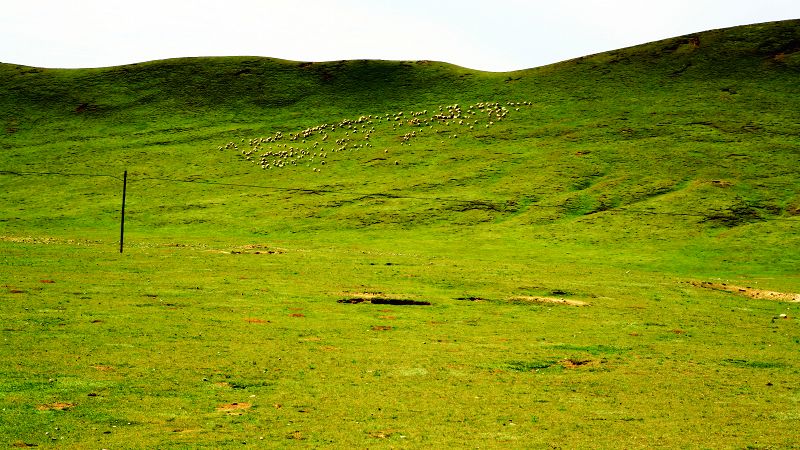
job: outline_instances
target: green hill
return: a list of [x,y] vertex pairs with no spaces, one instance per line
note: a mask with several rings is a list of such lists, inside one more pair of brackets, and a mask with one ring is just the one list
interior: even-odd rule
[[[73,444],[125,445],[125,438],[138,434],[141,446],[233,444],[243,432],[252,441],[263,427],[276,428],[268,439],[310,439],[314,445],[362,446],[466,444],[471,434],[492,445],[556,445],[558,436],[575,438],[575,446],[783,446],[796,442],[796,431],[765,437],[764,422],[791,425],[798,393],[788,382],[799,369],[797,322],[772,318],[797,314],[797,303],[745,299],[736,292],[791,297],[800,290],[800,115],[800,20],[708,31],[511,73],[486,73],[431,61],[349,61],[309,63],[250,57],[176,59],[100,69],[46,69],[0,64],[0,241],[2,249],[3,313],[13,323],[4,331],[16,346],[1,354],[4,404],[28,428],[0,427],[0,436],[10,444],[42,443],[38,429],[62,422]],[[363,304],[376,295],[395,300],[430,299],[433,309],[383,313],[331,300],[360,293]],[[374,411],[335,432],[324,427],[326,421],[348,408]],[[123,171],[127,171],[126,254],[117,254]],[[496,410],[518,401],[526,424],[512,432]],[[736,395],[748,396],[748,410],[735,407],[712,420],[701,409],[735,404]],[[593,304],[591,309],[548,306],[531,299],[555,297]],[[65,361],[80,353],[86,362],[48,365],[36,342]],[[150,364],[172,365],[149,386],[140,382]],[[715,372],[731,378],[730,384],[698,395]],[[736,436],[705,434],[709,427],[731,431],[744,420],[753,428]],[[573,385],[590,382],[589,402],[577,408]],[[251,342],[253,324],[270,322],[269,335]],[[88,429],[114,425],[120,434],[95,436]],[[686,386],[676,387],[662,368],[686,376]],[[515,384],[536,384],[531,405]],[[455,357],[444,357],[421,343],[437,342]],[[777,398],[750,386],[782,385]],[[287,379],[270,375],[282,365],[272,356],[283,355]],[[88,406],[87,392],[109,400],[109,404]],[[121,339],[136,347],[128,354],[110,345]],[[368,395],[385,395],[384,416]],[[323,376],[342,378],[352,389],[328,384]],[[655,387],[626,377],[634,372],[655,381]],[[321,368],[322,379],[308,380],[309,366]],[[194,340],[176,339],[176,327],[184,327]],[[286,348],[285,339],[306,343],[302,350]],[[419,396],[424,413],[404,403]],[[244,402],[243,392],[271,400]],[[40,380],[62,378],[74,384],[54,385]],[[669,418],[672,398],[683,408]],[[307,400],[275,399],[288,393]],[[212,352],[235,351],[227,360]],[[172,381],[186,386],[174,395]],[[151,408],[153,418],[133,411]]]
[[[183,221],[184,205],[204,204],[199,226],[181,227],[181,234],[230,232],[242,217],[259,223],[258,232],[307,229],[438,226],[489,224],[513,235],[521,230],[552,240],[575,225],[587,239],[617,245],[620,225],[630,239],[684,242],[731,228],[778,227],[780,239],[795,239],[789,230],[800,205],[796,172],[798,124],[792,113],[797,110],[798,38],[796,20],[701,33],[513,73],[483,73],[434,62],[344,61],[324,64],[249,58],[181,59],[102,69],[55,70],[5,65],[0,69],[1,113],[5,119],[2,167],[6,171],[99,173],[117,175],[128,169],[133,183],[140,177],[196,178],[286,189],[326,190],[324,196],[292,195],[280,201],[281,208],[267,207],[280,224],[265,224],[256,209],[266,202],[256,194],[228,202],[230,189],[210,189],[211,197],[172,183],[141,196],[133,190],[132,229],[157,235],[160,228],[172,229]],[[324,124],[335,125],[367,115],[372,146],[339,154],[330,151],[348,128],[330,134],[327,167],[320,173],[297,169],[262,171],[237,159],[237,151],[215,151],[232,141],[244,151],[251,139],[298,132]],[[112,227],[117,198],[108,198],[108,203],[62,201],[71,212],[52,220],[52,204],[30,218],[6,218],[4,226],[30,228],[30,220],[45,220],[47,230],[63,228],[80,235],[82,224]],[[31,178],[4,178],[5,202],[42,204],[29,189]],[[792,262],[771,254],[772,242],[757,241],[753,250],[772,266],[793,272]],[[38,186],[87,186],[87,179],[39,178]],[[497,103],[505,119],[486,129],[490,119],[478,103]],[[292,146],[313,154],[313,142],[324,145],[322,132],[316,132]],[[456,103],[459,119],[433,119]],[[407,125],[412,113],[424,111],[422,124]],[[420,136],[403,143],[402,136],[417,129]],[[349,145],[365,142],[354,134]],[[157,211],[166,208],[176,211],[166,216]],[[164,196],[178,200],[167,207]],[[260,145],[257,156],[271,150]]]

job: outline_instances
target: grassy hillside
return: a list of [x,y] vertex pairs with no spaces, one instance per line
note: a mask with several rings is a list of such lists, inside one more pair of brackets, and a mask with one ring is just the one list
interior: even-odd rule
[[[262,58],[188,58],[101,69],[60,70],[0,65],[0,264],[4,349],[0,356],[0,400],[10,419],[0,424],[2,443],[42,445],[54,439],[76,446],[219,446],[268,441],[272,446],[301,445],[430,447],[444,444],[515,447],[789,446],[800,437],[792,428],[797,416],[800,331],[797,324],[800,265],[800,20],[704,32],[517,72],[485,73],[436,62],[354,61],[303,63]],[[117,254],[123,170],[128,172],[125,253]]]

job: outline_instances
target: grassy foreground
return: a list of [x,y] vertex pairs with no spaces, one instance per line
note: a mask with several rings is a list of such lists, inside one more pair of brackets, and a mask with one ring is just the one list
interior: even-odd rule
[[[796,167],[800,157],[800,21],[790,21],[706,32],[519,72],[488,74],[434,62],[351,61],[314,64],[251,58],[169,60],[107,69],[60,70],[0,65],[0,150],[0,443],[16,447],[56,445],[75,448],[268,446],[399,447],[692,447],[790,448],[799,441],[800,305],[800,179]],[[118,253],[122,175],[128,170],[125,252]]]

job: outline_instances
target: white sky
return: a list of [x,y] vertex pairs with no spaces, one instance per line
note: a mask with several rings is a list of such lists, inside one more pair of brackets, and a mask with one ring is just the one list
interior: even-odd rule
[[265,56],[301,61],[323,61],[347,59],[428,60],[444,61],[475,69],[501,71],[531,68],[581,56],[705,30],[759,22],[800,18],[800,0],[482,0],[155,0],[0,0],[0,62],[46,67],[99,67],[186,56]]

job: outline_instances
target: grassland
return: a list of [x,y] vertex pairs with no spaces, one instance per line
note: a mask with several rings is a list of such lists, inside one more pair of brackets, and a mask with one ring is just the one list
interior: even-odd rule
[[[800,292],[800,119],[800,21],[789,21],[705,32],[514,73],[484,73],[436,62],[347,61],[310,64],[261,58],[193,58],[100,69],[62,70],[0,65],[0,277],[0,408],[0,443],[13,446],[54,445],[77,448],[270,446],[395,447],[600,447],[779,448],[797,445],[800,303],[791,295]],[[118,253],[122,172],[128,171],[125,252]],[[787,294],[781,297],[749,295],[763,291]]]

